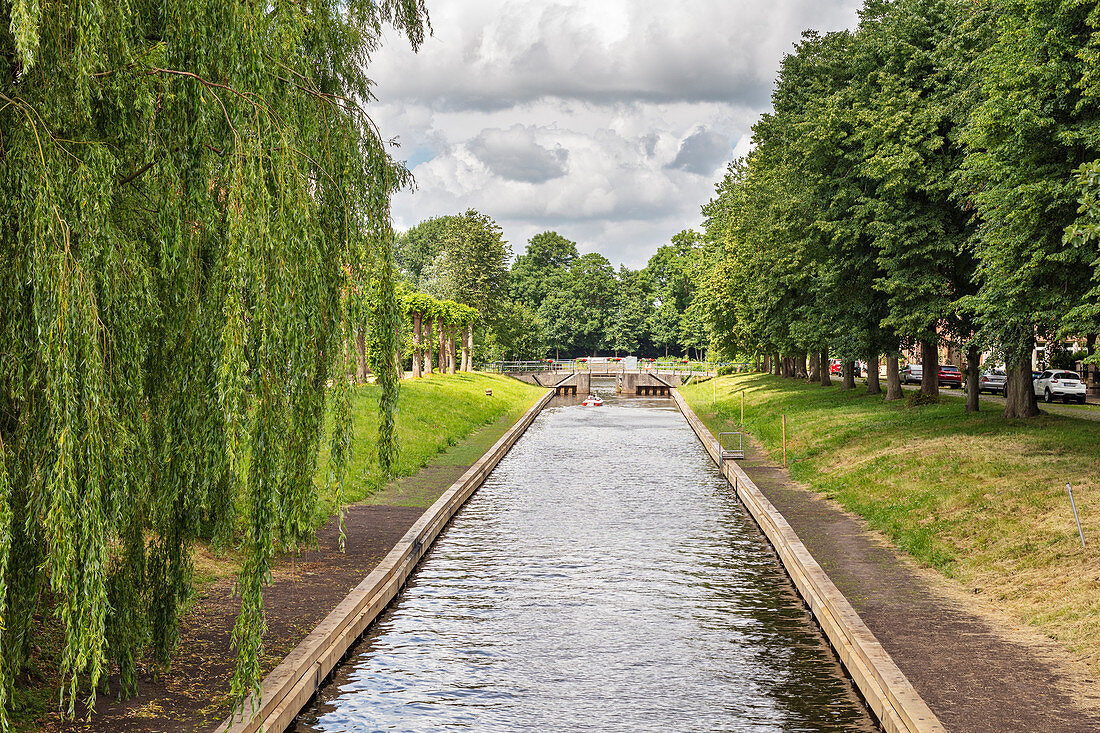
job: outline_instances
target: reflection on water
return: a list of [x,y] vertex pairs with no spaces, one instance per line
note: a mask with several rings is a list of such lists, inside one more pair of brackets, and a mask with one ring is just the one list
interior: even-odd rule
[[398,600],[379,620],[297,722],[297,731],[431,731],[448,728],[490,731],[870,731],[876,729],[793,592],[776,559],[670,400],[616,399],[613,387],[601,390],[605,407],[554,406],[544,411],[443,534]]

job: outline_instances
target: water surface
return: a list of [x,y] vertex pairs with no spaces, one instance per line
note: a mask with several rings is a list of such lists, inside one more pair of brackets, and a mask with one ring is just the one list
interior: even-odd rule
[[478,731],[870,731],[877,729],[792,589],[775,556],[670,400],[617,399],[611,392],[603,408],[550,407],[541,414],[439,539],[397,601],[376,623],[297,722],[298,732],[464,729]]

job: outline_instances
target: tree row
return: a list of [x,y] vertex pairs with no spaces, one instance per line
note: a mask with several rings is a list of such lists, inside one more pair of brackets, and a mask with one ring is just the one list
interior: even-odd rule
[[922,390],[934,396],[941,344],[965,351],[969,409],[977,409],[977,378],[982,355],[1008,366],[1007,416],[1029,416],[1038,413],[1031,378],[1035,340],[1080,339],[1092,353],[1100,326],[1100,305],[1097,190],[1100,141],[1096,30],[1100,20],[1094,3],[1029,0],[867,0],[855,30],[821,34],[809,31],[782,64],[772,99],[774,110],[753,126],[753,152],[731,164],[714,197],[703,209],[707,246],[714,250],[703,288],[708,327],[716,347],[727,355],[763,353],[781,370],[803,374],[812,369],[828,379],[827,357],[866,361],[876,381],[880,355],[886,355],[888,382],[896,387],[900,351],[918,349],[923,366]]

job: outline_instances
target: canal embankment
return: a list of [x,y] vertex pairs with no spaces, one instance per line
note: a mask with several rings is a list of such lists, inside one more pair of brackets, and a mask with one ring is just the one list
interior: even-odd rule
[[[1081,547],[1062,476],[1072,476],[1079,509],[1096,496],[1099,436],[1089,423],[1048,415],[1034,422],[1004,421],[998,413],[966,416],[955,403],[913,409],[856,391],[822,388],[763,375],[739,375],[682,390],[711,433],[737,429],[744,389],[746,430],[756,437],[740,466],[787,521],[949,731],[1072,731],[1100,728],[1096,705],[1095,626],[1100,615],[1100,588],[1095,549]],[[1081,516],[1086,536],[1100,531],[1094,505]],[[783,414],[786,414],[788,469],[781,466]]]
[[771,548],[670,399],[616,396],[614,381],[596,387],[605,401],[599,409],[560,404],[546,408],[446,529],[397,600],[379,617],[295,724],[296,733],[345,733],[364,730],[589,731],[683,730],[866,733],[878,729],[793,587]]
[[336,605],[334,609],[264,678],[259,694],[245,701],[216,729],[220,733],[252,733],[256,731],[282,731],[286,729],[363,632],[392,601],[442,530],[510,449],[553,396],[554,392],[547,392],[481,457],[421,515],[374,569]]
[[[431,504],[468,471],[546,392],[506,377],[480,374],[459,374],[431,377],[402,383],[396,425],[402,444],[395,480],[383,481],[372,457],[377,418],[378,388],[368,385],[354,388],[352,397],[355,434],[354,457],[350,474],[356,478],[348,493],[345,521],[346,548],[340,552],[338,527],[331,518],[332,496],[321,494],[318,521],[326,519],[318,530],[316,546],[283,556],[273,572],[273,583],[264,590],[268,629],[265,635],[264,673],[271,671],[355,587],[376,568]],[[213,731],[229,713],[228,689],[235,658],[229,639],[239,606],[232,587],[238,564],[232,549],[219,553],[205,545],[195,548],[196,571],[201,580],[181,622],[179,646],[169,669],[140,669],[138,696],[124,700],[100,694],[93,717],[64,722],[56,712],[55,683],[45,676],[36,682],[42,691],[33,707],[25,710],[17,731],[193,732]]]

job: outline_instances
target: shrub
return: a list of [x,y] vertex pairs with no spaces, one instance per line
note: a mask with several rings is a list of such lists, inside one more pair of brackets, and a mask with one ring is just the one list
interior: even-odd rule
[[938,397],[933,395],[928,395],[918,390],[907,393],[906,404],[910,407],[917,407],[936,404],[939,402]]

